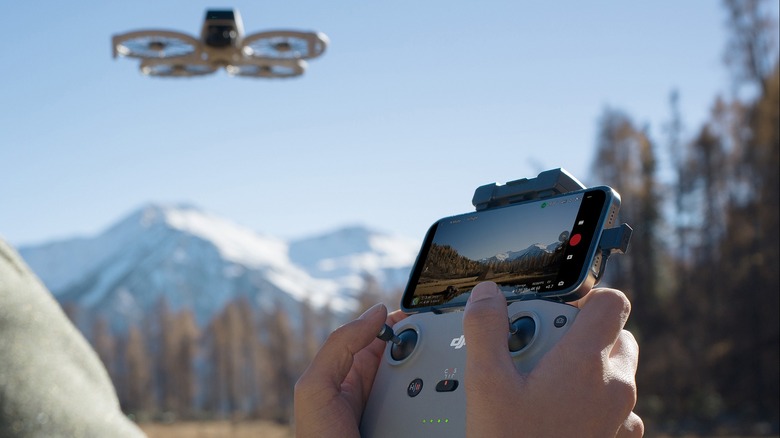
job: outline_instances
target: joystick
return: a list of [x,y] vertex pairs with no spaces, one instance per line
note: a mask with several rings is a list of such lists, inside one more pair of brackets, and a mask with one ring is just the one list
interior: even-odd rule
[[388,324],[384,324],[377,336],[380,340],[392,342],[397,345],[400,345],[402,341],[398,336],[396,336],[392,328]]
[[526,348],[534,339],[536,332],[536,323],[531,316],[521,316],[510,323],[510,332],[508,339],[509,350],[513,353],[518,352]]
[[392,345],[390,349],[390,355],[394,361],[402,361],[411,355],[417,345],[418,337],[417,332],[412,329],[405,329],[396,337],[400,338],[400,342]]
[[398,335],[395,334],[392,328],[385,323],[376,337],[384,341],[393,343],[390,348],[390,355],[393,360],[398,361],[402,361],[411,355],[417,345],[418,335],[416,331],[412,329],[405,329]]

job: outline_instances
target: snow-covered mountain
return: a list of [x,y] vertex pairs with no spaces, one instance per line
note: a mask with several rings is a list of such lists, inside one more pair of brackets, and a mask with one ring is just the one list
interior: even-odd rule
[[405,287],[409,272],[419,249],[419,242],[395,236],[373,232],[363,227],[347,227],[331,233],[293,241],[289,244],[289,255],[291,260],[315,278],[334,280],[344,287],[356,289],[362,286],[364,274],[370,274],[386,289],[391,290]]
[[[171,310],[192,309],[199,324],[205,324],[230,301],[240,297],[262,309],[281,305],[295,313],[304,299],[316,307],[328,306],[337,312],[349,312],[355,304],[354,295],[362,286],[365,273],[375,277],[385,289],[403,287],[418,250],[419,243],[355,227],[291,242],[263,235],[190,205],[147,205],[124,218],[99,235],[19,248],[20,254],[63,305],[75,306],[79,315],[101,316],[118,329],[142,322],[144,316],[164,300]],[[91,321],[81,321],[84,326]]]
[[553,253],[562,244],[556,241],[556,242],[546,245],[539,243],[531,245],[523,250],[515,251],[508,251],[500,253],[488,258],[482,259],[481,262],[504,261],[512,261],[532,257],[537,257]]

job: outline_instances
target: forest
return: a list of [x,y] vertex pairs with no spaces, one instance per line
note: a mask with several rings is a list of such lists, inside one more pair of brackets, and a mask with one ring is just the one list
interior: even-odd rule
[[[637,377],[639,399],[636,410],[656,431],[692,431],[709,434],[777,434],[780,411],[780,326],[778,322],[779,214],[780,86],[776,24],[765,12],[766,3],[734,0],[724,2],[729,14],[730,37],[724,57],[732,80],[730,96],[713,96],[709,120],[686,137],[678,104],[682,94],[672,91],[669,97],[669,117],[664,138],[651,138],[646,127],[621,110],[609,107],[602,112],[593,166],[594,179],[618,188],[623,196],[620,218],[635,228],[628,255],[610,260],[608,284],[626,291],[634,306],[628,326],[640,344],[640,363]],[[665,151],[666,163],[658,157]]]
[[[773,435],[780,433],[780,348],[779,297],[780,161],[780,72],[777,42],[778,28],[768,12],[769,2],[727,0],[729,40],[724,50],[724,67],[730,74],[729,94],[713,96],[708,120],[700,126],[684,126],[680,106],[685,91],[669,90],[668,120],[658,136],[639,118],[614,107],[604,108],[599,120],[590,184],[607,184],[622,194],[621,220],[635,228],[628,254],[610,259],[604,284],[625,291],[634,307],[627,327],[638,339],[641,352],[637,378],[639,397],[635,411],[644,419],[649,435],[714,434]],[[221,418],[240,419],[259,418],[285,423],[291,421],[293,385],[336,322],[329,310],[317,310],[303,302],[298,321],[283,311],[259,313],[243,301],[228,304],[206,329],[198,329],[189,311],[171,312],[163,301],[146,326],[132,328],[126,336],[115,337],[100,320],[91,330],[90,340],[114,379],[124,411],[141,421]],[[375,302],[398,303],[397,291],[388,291],[368,277],[357,314]]]

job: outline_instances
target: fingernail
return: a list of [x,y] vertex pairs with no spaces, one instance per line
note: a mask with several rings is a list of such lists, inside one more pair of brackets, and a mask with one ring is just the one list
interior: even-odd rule
[[384,306],[384,304],[382,303],[378,303],[373,306],[364,312],[358,319],[360,319],[360,320],[369,318],[375,314],[381,311],[381,310]]
[[470,302],[475,302],[496,297],[500,294],[498,287],[495,283],[489,282],[481,283],[474,287],[468,300]]

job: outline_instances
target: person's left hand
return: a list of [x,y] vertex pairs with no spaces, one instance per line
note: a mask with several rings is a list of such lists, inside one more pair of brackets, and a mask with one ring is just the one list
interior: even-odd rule
[[294,414],[296,437],[359,437],[359,423],[375,377],[386,343],[376,338],[384,322],[392,326],[407,316],[398,310],[387,315],[387,308],[381,304],[377,304],[362,314],[359,318],[336,329],[327,339],[307,369],[295,385],[294,406]]

